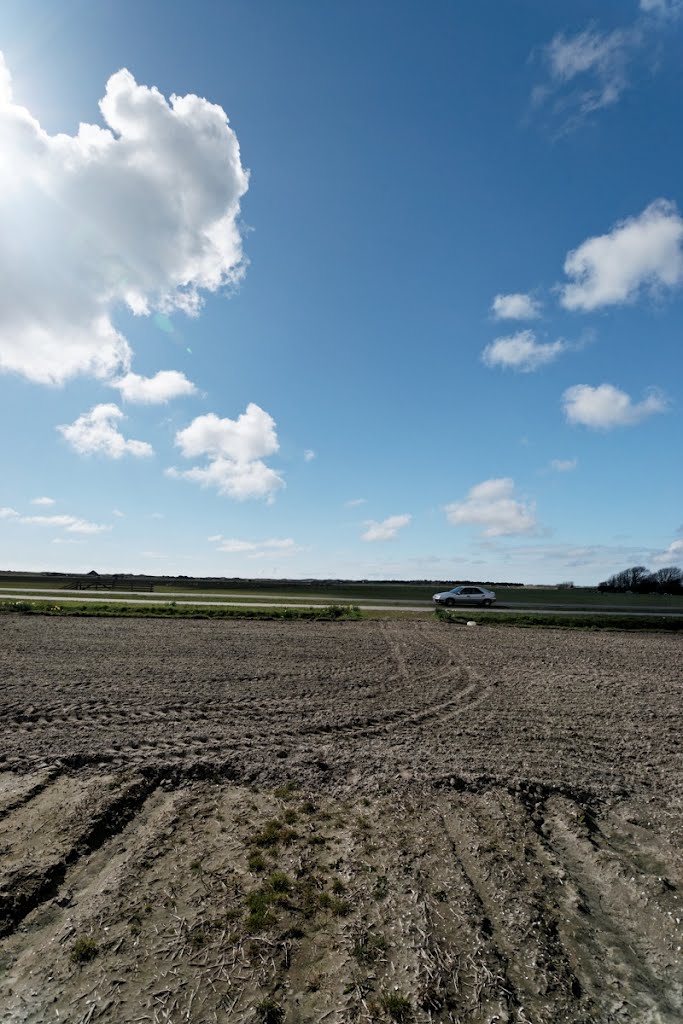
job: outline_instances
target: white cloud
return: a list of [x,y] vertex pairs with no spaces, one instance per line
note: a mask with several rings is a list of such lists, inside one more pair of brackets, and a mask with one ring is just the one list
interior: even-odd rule
[[238,462],[248,462],[277,452],[279,447],[273,418],[256,404],[250,402],[245,412],[235,420],[220,418],[212,412],[195,418],[188,427],[176,433],[176,443],[184,456],[190,458],[204,455],[223,456]]
[[[15,518],[19,517],[19,513],[14,509],[10,507],[0,507],[0,519],[4,519]],[[1,78],[0,83],[1,85]]]
[[470,524],[484,527],[483,536],[490,537],[523,534],[534,531],[537,527],[534,504],[514,498],[514,481],[509,478],[495,478],[483,482],[471,488],[464,501],[453,503],[447,506],[446,511],[449,522],[456,526]]
[[569,422],[580,424],[595,428],[608,429],[620,426],[635,425],[652,414],[665,412],[668,406],[666,398],[658,392],[653,390],[640,402],[634,403],[628,394],[609,384],[603,384],[596,387],[580,384],[568,388],[563,395],[564,412]]
[[127,453],[136,457],[147,457],[153,455],[153,448],[147,442],[126,439],[114,424],[126,417],[116,404],[98,404],[88,412],[83,414],[72,424],[58,426],[57,429],[76,452],[83,455],[100,454],[117,460]]
[[366,503],[368,499],[362,498],[353,499],[349,500],[344,503],[345,507],[350,508],[358,507]]
[[209,541],[216,543],[218,551],[231,554],[245,554],[251,558],[259,558],[274,554],[288,556],[301,552],[305,549],[296,544],[292,538],[273,538],[262,541],[249,541],[232,538],[225,538],[220,535],[209,537]]
[[645,12],[664,17],[674,17],[678,16],[683,8],[683,3],[679,0],[640,0],[640,9]]
[[97,534],[105,532],[111,529],[110,526],[91,522],[80,518],[69,515],[53,515],[51,516],[31,516],[21,517],[20,522],[25,524],[49,527],[60,527],[65,529],[68,533],[91,534]]
[[76,135],[49,135],[27,109],[13,103],[10,74],[0,53],[0,263],[3,268],[3,300],[0,312],[0,370],[17,372],[39,383],[60,383],[80,372],[105,378],[130,368],[131,346],[113,323],[117,310],[124,307],[139,315],[180,309],[195,314],[201,303],[201,290],[213,291],[240,279],[244,268],[238,222],[240,200],[248,188],[248,176],[241,166],[239,144],[222,108],[194,95],[164,97],[155,87],[140,86],[126,69],[110,77],[100,108],[105,127],[81,123]]
[[560,472],[570,472],[577,468],[578,463],[578,459],[575,457],[571,459],[552,459],[550,463],[550,468],[555,471]]
[[111,514],[118,518],[123,518],[125,517],[125,513],[117,509],[113,509]]
[[628,84],[626,70],[633,49],[641,39],[637,31],[618,29],[608,33],[603,33],[591,27],[571,36],[558,33],[545,48],[545,56],[550,75],[551,84],[534,89],[535,100],[540,102],[558,90],[565,90],[562,103],[557,105],[564,111],[571,107],[575,112],[565,127],[570,127],[591,113],[617,103]]
[[30,504],[38,506],[51,506],[56,503],[55,499],[50,497],[44,496],[33,499],[31,499]]
[[203,486],[216,488],[220,494],[242,500],[249,498],[264,497],[271,500],[275,492],[285,484],[281,475],[263,462],[263,458],[278,451],[279,447],[274,419],[256,404],[250,402],[246,411],[235,420],[221,419],[213,413],[198,417],[176,435],[175,441],[185,458],[208,456],[207,465],[182,470],[172,467],[165,471],[168,476],[194,481]]
[[673,565],[679,562],[683,562],[683,540],[674,540],[666,551],[660,553],[653,556],[653,562],[658,565],[663,566],[668,566]]
[[165,403],[172,399],[196,394],[197,388],[182,372],[171,370],[157,372],[153,377],[146,377],[130,372],[123,377],[110,382],[111,386],[119,390],[124,400],[133,403],[156,404]]
[[304,450],[304,461],[309,462],[316,458],[316,452],[310,449]]
[[498,367],[508,368],[523,372],[531,372],[557,359],[567,347],[564,341],[560,340],[550,343],[537,343],[534,331],[522,330],[513,335],[499,338],[485,347],[482,353],[482,361],[491,368]]
[[393,539],[396,537],[399,531],[410,523],[412,518],[411,514],[400,514],[391,516],[380,522],[370,520],[366,522],[367,530],[362,535],[363,541],[383,541]]
[[530,295],[522,293],[514,293],[510,294],[496,294],[492,304],[492,311],[495,319],[505,319],[524,320],[535,319],[540,316],[540,303]]
[[571,310],[590,311],[603,306],[633,301],[644,289],[655,290],[680,284],[683,279],[683,222],[674,203],[663,199],[657,199],[638,216],[621,221],[607,234],[588,239],[567,255],[564,266],[565,274],[574,280],[561,289],[561,304]]

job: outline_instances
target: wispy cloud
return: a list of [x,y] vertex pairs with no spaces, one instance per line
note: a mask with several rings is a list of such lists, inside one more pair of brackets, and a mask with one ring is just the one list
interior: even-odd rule
[[544,48],[542,53],[547,72],[547,80],[532,91],[532,103],[536,108],[553,100],[552,116],[562,124],[561,132],[571,131],[593,113],[616,104],[629,84],[627,71],[633,52],[641,42],[641,32],[634,26],[603,33],[593,23],[582,31],[571,35],[559,32]]
[[411,522],[412,516],[409,514],[401,514],[388,517],[380,522],[369,520],[365,524],[367,528],[363,534],[361,539],[368,542],[379,541],[385,541],[393,539],[398,535],[399,531],[406,527]]
[[576,469],[578,464],[578,459],[576,457],[569,459],[552,459],[549,465],[551,470],[562,473],[566,472],[570,472]]
[[35,516],[22,516],[19,521],[24,524],[42,526],[40,527],[62,528],[69,533],[92,534],[99,534],[111,530],[111,525],[99,524],[70,515],[37,515]]
[[260,558],[268,556],[292,556],[305,550],[305,548],[297,544],[293,538],[271,538],[260,541],[253,541],[235,538],[226,538],[219,534],[208,538],[210,542],[216,544],[218,551],[229,554],[244,555],[250,558]]
[[38,506],[52,506],[56,503],[55,499],[50,497],[44,496],[36,498],[30,500],[30,504]]

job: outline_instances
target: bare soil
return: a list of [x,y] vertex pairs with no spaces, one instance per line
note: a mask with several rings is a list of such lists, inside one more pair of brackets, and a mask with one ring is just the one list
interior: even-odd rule
[[267,1024],[378,1022],[677,1024],[683,1019],[683,885],[682,640],[676,636],[453,626],[435,622],[281,623],[7,617],[0,629],[0,1021],[133,1024],[139,1022],[263,1022]]

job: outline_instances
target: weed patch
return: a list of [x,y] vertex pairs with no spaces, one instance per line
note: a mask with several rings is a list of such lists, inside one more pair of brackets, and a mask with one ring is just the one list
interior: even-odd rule
[[74,943],[71,950],[70,958],[73,962],[81,964],[91,961],[99,954],[99,946],[93,938],[88,936],[80,936]]

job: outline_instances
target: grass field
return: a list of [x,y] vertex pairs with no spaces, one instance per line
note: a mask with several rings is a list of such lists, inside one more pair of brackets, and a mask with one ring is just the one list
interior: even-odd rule
[[[243,598],[255,601],[282,598],[292,601],[327,603],[340,601],[363,602],[431,602],[432,595],[439,590],[447,589],[450,584],[430,583],[351,582],[314,582],[242,580],[219,584],[179,579],[156,584],[153,596],[141,592],[137,597],[154,599],[167,594],[189,595],[198,601]],[[594,588],[575,588],[568,590],[534,587],[496,587],[497,603],[502,606],[591,609],[622,609],[626,612],[640,610],[683,610],[683,596],[640,595],[634,594],[601,594]],[[61,589],[67,578],[18,574],[0,576],[0,592],[18,588],[28,590],[44,588]]]

